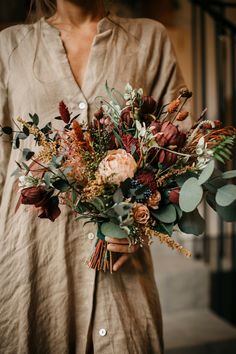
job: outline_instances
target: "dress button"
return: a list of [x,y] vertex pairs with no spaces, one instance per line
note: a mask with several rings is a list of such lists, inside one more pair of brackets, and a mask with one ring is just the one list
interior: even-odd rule
[[80,102],[79,103],[79,109],[81,109],[82,110],[86,108],[86,103],[82,101]]
[[103,337],[104,336],[108,333],[107,332],[106,330],[102,328],[102,329],[99,330],[99,335]]
[[88,239],[93,240],[95,236],[93,233],[89,233],[88,235]]

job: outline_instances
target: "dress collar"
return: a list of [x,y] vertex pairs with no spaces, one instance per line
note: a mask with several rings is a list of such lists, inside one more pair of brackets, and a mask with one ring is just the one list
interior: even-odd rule
[[[102,19],[98,21],[97,26],[97,34],[99,34],[112,30],[116,24],[118,19],[117,16],[114,15],[109,12],[102,18]],[[43,31],[44,32],[48,34],[55,34],[60,35],[60,30],[48,23],[45,17],[43,17],[38,21],[40,26]]]

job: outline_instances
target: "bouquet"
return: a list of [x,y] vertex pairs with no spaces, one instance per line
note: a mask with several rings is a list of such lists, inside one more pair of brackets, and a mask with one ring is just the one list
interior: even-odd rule
[[[60,216],[61,205],[66,205],[72,209],[77,219],[82,219],[87,223],[97,223],[97,237],[93,245],[92,250],[88,250],[88,265],[97,270],[112,270],[112,253],[108,251],[105,237],[120,238],[127,238],[130,244],[149,245],[154,237],[190,257],[190,253],[172,238],[173,231],[177,230],[190,234],[199,235],[204,232],[205,222],[197,208],[203,199],[226,221],[236,221],[236,187],[233,183],[236,174],[236,170],[221,172],[217,167],[217,161],[223,164],[230,160],[236,136],[236,129],[230,126],[222,128],[220,121],[204,120],[205,111],[187,133],[182,132],[178,126],[179,122],[183,121],[190,115],[184,108],[192,93],[183,88],[172,102],[160,107],[153,97],[144,95],[142,89],[134,89],[128,83],[123,95],[106,84],[107,98],[97,97],[98,109],[94,114],[94,121],[82,126],[68,109],[64,102],[60,102],[59,109],[60,115],[54,119],[63,121],[60,129],[55,128],[52,121],[41,127],[38,114],[30,114],[28,121],[19,117],[15,123],[16,129],[9,127],[1,127],[1,133],[10,136],[13,142],[13,148],[22,150],[22,160],[17,162],[17,168],[14,174],[18,179],[20,197],[18,204],[30,205],[37,209],[39,218],[47,218],[53,221]],[[35,149],[30,149],[34,140]],[[25,144],[30,140],[30,145]]]

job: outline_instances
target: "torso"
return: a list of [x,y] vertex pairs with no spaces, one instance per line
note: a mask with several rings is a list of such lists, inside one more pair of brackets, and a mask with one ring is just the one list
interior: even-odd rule
[[84,25],[77,29],[60,29],[61,37],[62,41],[66,51],[71,70],[75,79],[75,80],[80,88],[82,87],[84,78],[86,71],[90,52],[93,40],[96,34],[97,26],[97,22],[92,22],[94,23]]

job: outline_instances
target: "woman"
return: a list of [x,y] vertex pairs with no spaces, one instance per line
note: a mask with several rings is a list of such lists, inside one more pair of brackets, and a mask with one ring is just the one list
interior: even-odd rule
[[[1,211],[0,264],[0,353],[48,353],[52,354],[77,353],[103,353],[158,354],[163,352],[161,309],[154,279],[149,249],[128,248],[126,239],[119,243],[111,237],[109,249],[122,255],[114,265],[114,274],[97,273],[86,266],[84,262],[96,230],[88,225],[73,221],[70,211],[64,208],[62,216],[54,222],[39,220],[22,206],[15,212],[18,196],[14,189],[14,179],[10,176],[19,157],[18,150],[13,150],[9,144],[1,139],[0,160]],[[135,87],[142,87],[147,95],[152,95],[161,103],[170,101],[177,94],[183,83],[166,31],[160,23],[145,19],[124,19],[105,13],[103,1],[74,0],[37,0],[44,10],[50,10],[48,5],[55,5],[55,10],[32,25],[20,25],[9,28],[0,33],[0,117],[2,125],[9,125],[11,119],[18,116],[27,117],[29,112],[39,114],[41,125],[57,115],[58,102],[63,100],[74,114],[80,113],[78,120],[83,123],[92,119],[95,108],[94,100],[96,96],[105,94],[104,85],[107,79],[110,86],[122,91],[128,81]]]

